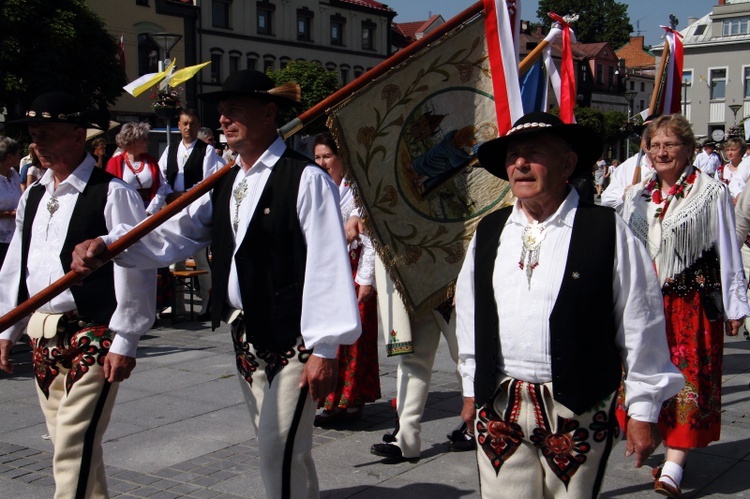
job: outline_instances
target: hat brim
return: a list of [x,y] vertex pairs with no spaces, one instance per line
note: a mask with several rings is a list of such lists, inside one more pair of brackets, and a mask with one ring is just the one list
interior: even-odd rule
[[578,124],[524,130],[492,140],[482,145],[477,152],[477,157],[482,167],[492,174],[504,180],[508,180],[505,162],[508,146],[517,140],[550,135],[556,136],[567,142],[579,158],[571,177],[585,177],[591,174],[594,164],[601,156],[603,149],[603,143],[599,135],[589,128]]
[[299,108],[302,104],[294,100],[278,95],[274,95],[266,92],[248,91],[217,91],[198,94],[196,97],[210,104],[217,104],[223,100],[240,97],[248,97],[275,103],[280,107],[285,108]]
[[80,121],[76,120],[72,121],[54,118],[32,117],[27,117],[19,119],[6,121],[6,124],[13,125],[26,125],[36,123],[52,124],[57,123],[70,124],[78,126],[82,128],[93,128],[102,129],[101,125],[88,121]]

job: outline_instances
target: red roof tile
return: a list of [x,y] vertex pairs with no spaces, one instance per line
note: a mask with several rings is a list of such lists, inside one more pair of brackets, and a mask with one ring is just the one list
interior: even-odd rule
[[374,0],[340,0],[344,3],[348,3],[362,6],[378,10],[389,12],[396,12],[390,8],[385,4],[378,2]]

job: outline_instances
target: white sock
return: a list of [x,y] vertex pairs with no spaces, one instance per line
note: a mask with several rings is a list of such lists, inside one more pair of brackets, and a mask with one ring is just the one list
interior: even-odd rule
[[667,461],[664,465],[659,480],[663,482],[668,483],[676,487],[679,487],[683,476],[683,468],[676,463],[671,461]]

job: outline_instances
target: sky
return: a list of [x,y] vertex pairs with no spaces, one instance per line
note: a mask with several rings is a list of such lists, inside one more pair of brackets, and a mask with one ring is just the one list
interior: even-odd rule
[[[617,0],[628,5],[628,14],[634,30],[639,27],[647,45],[654,45],[661,42],[660,38],[665,31],[658,26],[669,24],[669,13],[674,13],[679,20],[678,29],[686,28],[688,16],[699,18],[709,13],[718,0]],[[428,19],[430,15],[439,14],[447,20],[476,3],[476,0],[379,0],[397,12],[395,22],[406,22],[424,20]],[[537,21],[536,15],[538,0],[521,0],[522,19],[526,20]]]

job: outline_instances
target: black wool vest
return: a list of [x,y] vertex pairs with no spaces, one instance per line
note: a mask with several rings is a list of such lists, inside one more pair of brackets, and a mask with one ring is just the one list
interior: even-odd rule
[[[206,143],[198,138],[184,166],[184,185],[186,190],[192,187],[197,183],[203,180],[203,164],[207,147]],[[171,188],[173,188],[178,171],[177,154],[179,148],[179,144],[170,146],[167,158],[167,180]]]
[[[297,200],[301,176],[310,160],[288,149],[273,168],[248,227],[245,237],[234,255],[237,269],[244,312],[248,326],[246,330],[247,340],[257,348],[278,351],[285,348],[301,334],[302,293],[304,282],[307,250],[306,243],[297,214]],[[235,167],[213,191],[212,266],[212,287],[213,291],[212,328],[218,327],[226,305],[227,289],[234,245],[234,237],[229,208],[233,208],[232,189],[239,167]]]
[[[79,195],[72,214],[65,241],[59,255],[63,270],[67,273],[70,269],[73,251],[76,245],[86,240],[104,235],[109,233],[104,215],[109,183],[114,177],[103,170],[94,168],[85,189]],[[87,320],[104,325],[108,324],[117,306],[114,283],[113,262],[110,261],[83,280],[81,285],[72,286],[70,290],[73,295],[79,315]],[[41,184],[32,185],[27,201],[22,232],[22,249],[21,262],[23,271],[19,288],[18,303],[28,299],[28,291],[25,278],[32,233],[32,224],[45,189]]]
[[[549,318],[553,398],[578,414],[583,413],[617,389],[621,375],[621,362],[615,341],[614,302],[612,283],[616,246],[616,222],[613,210],[581,202],[576,212],[563,280],[556,302]],[[499,322],[492,278],[501,234],[512,208],[505,208],[487,216],[478,224],[476,238],[475,267],[475,350],[476,360],[475,385],[475,402],[479,408],[490,400],[497,388],[500,374],[498,370],[499,338]]]

